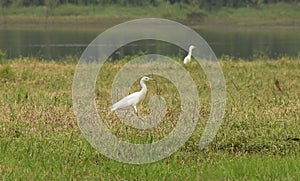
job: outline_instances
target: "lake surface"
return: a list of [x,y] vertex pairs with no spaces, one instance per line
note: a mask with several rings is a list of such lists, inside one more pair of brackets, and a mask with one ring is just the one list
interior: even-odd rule
[[[263,28],[265,27],[236,27],[232,28],[220,27],[203,27],[205,28],[194,29],[206,40],[213,50],[218,58],[224,55],[229,55],[237,58],[250,59],[258,55],[262,55],[274,58],[285,55],[295,57],[300,56],[300,28],[290,27],[289,28],[281,27]],[[0,50],[4,51],[10,59],[22,56],[32,56],[47,59],[52,59],[59,60],[67,56],[74,56],[79,57],[91,41],[99,35],[103,31],[80,29],[82,30],[66,29],[59,30],[37,29],[29,30],[2,28],[0,31]],[[119,58],[123,56],[136,54],[141,52],[148,53],[157,53],[172,56],[177,56],[180,52],[179,48],[164,42],[154,41],[142,41],[131,43],[120,49],[113,55],[113,58]]]

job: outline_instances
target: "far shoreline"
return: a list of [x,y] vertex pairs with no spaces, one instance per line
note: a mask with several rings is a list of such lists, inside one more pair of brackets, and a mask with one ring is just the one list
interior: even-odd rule
[[[12,15],[8,15],[4,18],[5,17],[0,18],[0,29],[55,29],[67,29],[65,30],[74,29],[75,31],[78,29],[82,30],[82,27],[88,31],[104,30],[115,25],[131,20],[143,18],[150,18],[148,17],[113,17],[91,16],[54,16],[46,18],[44,17],[30,16]],[[292,18],[288,21],[282,21],[278,20],[275,22],[270,21],[272,20],[265,19],[265,21],[259,21],[255,23],[255,21],[244,21],[241,19],[238,21],[234,20],[224,17],[225,18],[205,17],[207,18],[196,19],[183,19],[162,18],[171,20],[176,21],[194,29],[209,28],[236,28],[259,29],[264,28],[271,29],[269,28],[284,29],[288,29],[293,28],[298,29],[300,28],[300,19],[296,20]],[[153,18],[159,18],[158,16]],[[296,23],[297,20],[299,23]]]

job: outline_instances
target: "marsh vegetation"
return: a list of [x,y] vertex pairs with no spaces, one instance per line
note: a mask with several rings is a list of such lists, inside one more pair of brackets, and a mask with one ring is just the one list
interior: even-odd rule
[[[299,74],[300,66],[300,60],[283,57],[276,60],[257,59],[251,62],[240,60],[233,61],[228,57],[224,57],[221,61],[227,87],[227,106],[223,123],[214,140],[205,150],[199,150],[198,145],[202,132],[210,112],[210,89],[201,67],[194,62],[186,67],[196,83],[201,103],[199,108],[200,118],[192,136],[182,148],[169,157],[161,161],[150,164],[140,165],[133,165],[120,163],[105,157],[95,150],[85,139],[78,128],[72,107],[72,83],[76,64],[69,60],[57,62],[43,61],[33,58],[22,58],[1,62],[0,67],[0,173],[3,179],[12,180],[24,178],[29,180],[58,179],[126,179],[154,180],[158,178],[172,180],[179,180],[186,179],[191,180],[200,179],[217,180],[221,179],[232,180],[295,180],[299,177],[300,159],[299,155],[300,147],[299,137],[300,123],[300,78]],[[112,103],[110,92],[112,78],[126,60],[115,62],[107,62],[99,75],[106,77],[105,81],[97,81],[95,93],[99,113],[106,121],[107,126],[117,135],[128,141],[143,143],[158,140],[170,131],[176,123],[176,113],[180,107],[175,105],[168,109],[164,119],[165,123],[158,128],[142,131],[127,128],[108,110]],[[147,97],[138,107],[142,115],[147,115],[149,111],[148,103],[149,97],[160,92],[170,104],[177,105],[181,102],[168,96],[173,95],[173,87],[166,79],[155,77],[157,82],[149,82]],[[133,86],[132,91],[139,89],[138,82]]]

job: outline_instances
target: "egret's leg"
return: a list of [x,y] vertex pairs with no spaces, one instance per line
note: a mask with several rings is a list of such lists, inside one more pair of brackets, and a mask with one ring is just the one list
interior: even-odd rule
[[138,111],[136,105],[133,106],[133,107],[137,116],[139,120],[142,120],[142,122],[140,122],[143,126],[145,121],[139,116]]
[[127,118],[128,113],[129,115],[130,109],[127,109],[124,114],[123,120],[125,120],[125,118]]
[[139,117],[138,112],[136,105],[133,105],[133,107],[137,116]]
[[136,105],[133,106],[136,114],[139,120],[142,120],[142,122],[140,123],[144,124],[144,120],[139,116],[138,111]]

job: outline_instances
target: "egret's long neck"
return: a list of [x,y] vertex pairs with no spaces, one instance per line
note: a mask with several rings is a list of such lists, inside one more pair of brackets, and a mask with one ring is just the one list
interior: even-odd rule
[[188,56],[191,57],[193,48],[189,48]]
[[147,88],[145,82],[141,80],[140,82],[141,88],[142,86],[141,92],[146,92],[147,90]]

